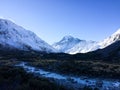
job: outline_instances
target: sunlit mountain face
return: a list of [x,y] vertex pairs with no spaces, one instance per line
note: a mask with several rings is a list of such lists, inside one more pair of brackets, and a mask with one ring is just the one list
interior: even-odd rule
[[5,47],[14,48],[27,51],[32,50],[40,51],[51,52],[56,52],[56,50],[51,46],[41,39],[36,35],[32,32],[25,29],[20,26],[17,25],[9,20],[1,19],[0,20],[0,45]]

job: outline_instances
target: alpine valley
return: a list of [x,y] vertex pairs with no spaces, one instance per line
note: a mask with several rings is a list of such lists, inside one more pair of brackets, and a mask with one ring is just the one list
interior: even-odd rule
[[32,50],[51,53],[53,52],[55,53],[59,52],[71,54],[81,53],[85,53],[97,50],[98,49],[102,49],[109,46],[110,45],[120,40],[120,29],[118,30],[113,34],[107,38],[102,41],[98,42],[94,41],[89,41],[83,40],[76,38],[73,37],[69,35],[64,37],[60,41],[53,44],[52,46],[47,43],[41,39],[34,33],[30,31],[25,29],[20,26],[17,25],[11,21],[10,20],[0,19],[0,44],[2,48],[6,48],[13,49],[11,48],[27,51]]
[[78,38],[75,38],[69,35],[62,38],[62,40],[51,45],[44,41],[40,38],[34,33],[30,31],[25,29],[9,20],[4,19],[0,19],[0,90],[120,90],[120,29],[118,30],[113,34],[102,41],[96,42],[97,41],[92,41],[82,40]]

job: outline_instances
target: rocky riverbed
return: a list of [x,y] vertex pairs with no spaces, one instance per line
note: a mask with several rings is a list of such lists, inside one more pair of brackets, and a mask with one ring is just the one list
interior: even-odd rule
[[46,71],[42,69],[27,65],[27,63],[26,62],[22,62],[19,64],[15,65],[15,66],[24,68],[27,73],[32,73],[36,76],[39,76],[47,78],[52,80],[56,82],[54,83],[58,83],[57,84],[65,86],[67,88],[73,89],[74,90],[78,90],[84,88],[86,86],[90,87],[94,89],[94,88],[98,88],[100,90],[120,90],[120,80],[109,79],[95,78],[90,78],[83,76],[78,77],[66,75],[62,75],[57,73]]

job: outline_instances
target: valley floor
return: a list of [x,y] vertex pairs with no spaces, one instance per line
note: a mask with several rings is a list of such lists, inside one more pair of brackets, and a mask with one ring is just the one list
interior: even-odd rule
[[21,63],[16,65],[16,66],[21,67],[22,67],[27,71],[25,72],[32,73],[36,76],[37,74],[37,76],[41,76],[49,79],[54,79],[55,82],[59,85],[66,87],[68,89],[79,90],[85,88],[86,86],[92,88],[94,90],[94,89],[105,90],[120,90],[120,81],[118,80],[108,79],[110,80],[99,78],[90,78],[83,76],[77,77],[73,76],[63,75],[52,72],[47,71],[37,68],[27,65],[27,63],[25,62],[21,62]]
[[30,73],[26,73],[26,71],[22,68],[14,66],[12,65],[15,64],[19,63],[19,61],[12,61],[4,60],[6,61],[2,60],[4,61],[0,61],[0,90],[49,90],[47,89],[52,90],[68,90],[62,86],[59,85],[53,82],[53,80],[50,80],[39,76],[38,78],[38,76],[34,76],[34,75]]
[[51,71],[63,74],[78,76],[82,76],[80,75],[85,76],[94,77],[105,78],[109,78],[120,79],[120,64],[115,63],[111,63],[96,61],[92,61],[91,59],[91,61],[75,60],[53,60],[50,59],[46,60],[37,60],[31,61],[30,60],[29,65],[41,68],[45,70]]
[[[35,90],[46,90],[49,88],[52,88],[48,90],[52,90],[76,90],[116,90],[120,90],[120,65],[116,63],[109,63],[100,61],[96,61],[90,60],[92,61],[86,60],[64,60],[50,59],[30,58],[25,58],[17,59],[6,56],[8,57],[0,57],[0,73],[3,73],[1,74],[0,75],[0,90],[23,90],[22,87],[27,89],[24,90],[34,90],[33,88],[35,88]],[[23,78],[22,77],[26,77],[26,73],[29,76],[31,77],[27,77],[27,82],[24,82]],[[15,83],[17,86],[18,84],[17,88],[13,87]],[[29,81],[30,78],[34,79],[32,81],[34,82]],[[31,86],[30,82],[31,83],[36,85],[35,86]],[[22,69],[22,76],[21,75],[19,71],[20,70],[21,71]],[[20,63],[22,62],[28,62],[26,63],[22,63],[20,67]],[[17,78],[17,74],[20,74],[19,78],[18,76]],[[14,82],[13,82],[10,80],[14,80]],[[8,79],[7,83],[6,80],[6,79]],[[4,75],[8,74],[7,75],[7,76]],[[20,68],[22,67],[23,69]],[[42,83],[40,84],[37,83]],[[45,86],[47,85],[48,87]],[[10,87],[8,88],[5,87]],[[42,82],[41,80],[42,78]],[[35,79],[35,83],[34,81]]]

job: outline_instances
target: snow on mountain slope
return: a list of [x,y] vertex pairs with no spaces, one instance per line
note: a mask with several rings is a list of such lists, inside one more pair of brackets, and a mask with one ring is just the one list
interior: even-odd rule
[[20,26],[17,25],[9,20],[1,19],[0,20],[0,45],[5,46],[5,47],[9,46],[13,48],[16,48],[22,50],[34,50],[41,51],[50,52],[54,52],[57,51],[45,42],[42,40],[32,32],[27,30],[26,30]]
[[98,43],[94,41],[82,41],[76,45],[72,48],[67,51],[66,52],[66,53],[73,54],[80,53],[84,53],[96,50],[100,47],[96,44]]
[[17,25],[9,20],[1,19],[0,20],[0,46],[10,47],[15,48],[22,50],[33,50],[49,52],[57,52],[57,50],[61,52],[70,53],[68,54],[84,53],[92,51],[99,49],[102,49],[116,42],[116,41],[120,41],[120,29],[109,37],[102,41],[98,43],[94,41],[89,41],[81,40],[77,38],[75,38],[71,36],[65,36],[63,39],[56,43],[51,46],[42,40],[32,32],[27,30],[26,30],[20,26]]
[[75,38],[71,36],[66,36],[60,41],[54,44],[53,43],[53,47],[61,52],[72,54],[81,53],[86,53],[92,51],[94,51],[98,49],[102,49],[116,42],[116,41],[120,41],[120,30],[119,28],[116,32],[107,38],[100,42],[90,41],[81,40],[77,38]]
[[115,42],[120,40],[120,29],[117,30],[117,31],[110,36],[99,43],[101,49],[106,47],[114,43],[115,43]]
[[53,47],[61,52],[72,54],[80,53],[84,53],[95,50],[99,47],[95,47],[95,46],[97,43],[98,42],[90,41],[80,40],[80,39],[72,37],[73,36],[64,36],[66,37],[62,37],[64,38],[60,41],[54,44],[53,43]]
[[61,52],[65,52],[73,47],[80,42],[81,42],[81,40],[77,38],[75,38],[69,35],[64,37],[63,36],[62,40],[61,40],[58,42],[57,42],[52,45],[53,47]]

